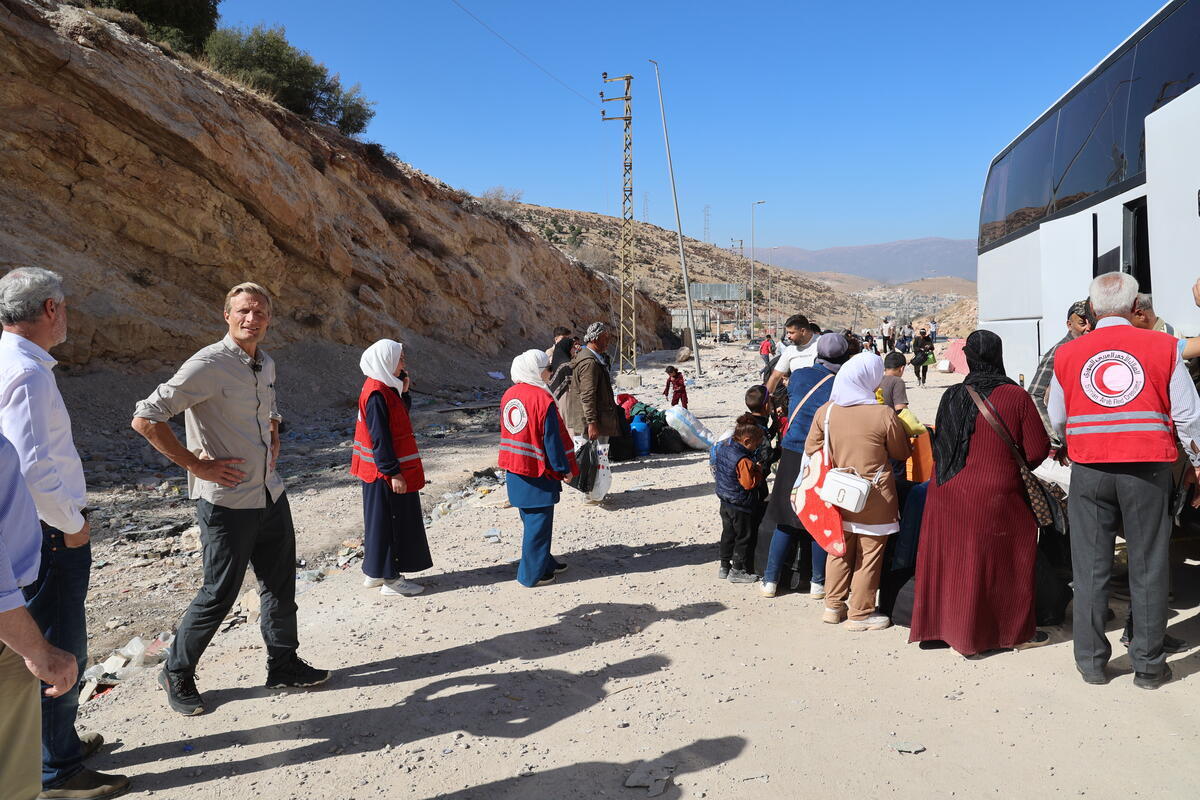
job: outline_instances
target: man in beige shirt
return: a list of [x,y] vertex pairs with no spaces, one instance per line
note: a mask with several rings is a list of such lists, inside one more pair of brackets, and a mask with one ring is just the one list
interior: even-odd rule
[[[132,426],[158,450],[188,472],[190,497],[196,501],[203,553],[204,584],[182,619],[159,683],[167,692],[170,706],[181,714],[196,715],[204,710],[194,679],[197,662],[237,598],[248,565],[252,565],[260,585],[262,634],[268,650],[267,688],[308,687],[327,681],[330,672],[313,668],[296,655],[298,644],[295,596],[295,537],[288,501],[275,467],[279,446],[274,362],[258,345],[266,333],[272,318],[270,295],[258,284],[242,283],[228,292],[224,314],[229,330],[223,340],[200,350],[183,364],[176,374],[136,406]],[[185,415],[187,447],[182,446],[166,422],[181,412]]]

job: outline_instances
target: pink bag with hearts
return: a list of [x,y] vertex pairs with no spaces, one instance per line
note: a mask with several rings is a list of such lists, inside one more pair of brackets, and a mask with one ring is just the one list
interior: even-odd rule
[[845,555],[846,549],[843,531],[843,521],[840,509],[822,499],[818,493],[831,469],[831,465],[825,450],[820,450],[806,456],[791,495],[791,502],[794,510],[804,527],[828,554],[839,557]]

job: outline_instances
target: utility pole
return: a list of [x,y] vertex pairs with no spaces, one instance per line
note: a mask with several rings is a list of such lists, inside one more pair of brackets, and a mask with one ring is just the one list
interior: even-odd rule
[[685,253],[681,221],[667,127],[659,66],[655,60],[649,59],[655,68],[667,161],[672,190],[678,237],[678,247],[686,304],[688,326],[691,332],[692,345],[696,368],[697,376],[703,375],[700,359],[699,344],[695,325]]
[[751,204],[752,218],[751,252],[750,273],[750,308],[749,319],[750,339],[754,340],[755,302],[755,298],[754,294],[755,286],[755,264],[756,258],[755,235],[755,212],[757,205],[763,204],[767,201],[756,201]]
[[[730,251],[737,253],[739,260],[744,258],[744,239],[731,239]],[[742,318],[740,300],[736,306],[739,326]]]
[[711,205],[704,205],[704,212],[703,241],[709,244],[711,239],[710,234],[710,227]]
[[648,222],[648,212],[649,196],[649,192],[643,192],[643,223]]
[[635,388],[641,386],[641,379],[637,372],[636,306],[638,289],[632,275],[633,263],[633,219],[632,123],[631,88],[633,76],[628,74],[611,79],[605,71],[601,76],[604,83],[624,82],[624,94],[617,97],[605,97],[604,92],[599,92],[602,102],[620,101],[624,103],[624,114],[619,117],[608,117],[602,108],[602,120],[619,120],[624,121],[622,196],[622,218],[619,243],[619,272],[620,286],[618,342],[619,346],[618,371],[615,382],[619,388]]

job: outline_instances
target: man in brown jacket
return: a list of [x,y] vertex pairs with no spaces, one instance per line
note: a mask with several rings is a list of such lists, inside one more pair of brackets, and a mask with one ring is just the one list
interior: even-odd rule
[[620,434],[619,415],[624,413],[616,403],[609,373],[606,352],[611,340],[611,329],[605,323],[597,322],[589,326],[584,337],[584,346],[572,360],[572,372],[568,391],[564,398],[563,409],[566,425],[578,439],[598,440],[601,445],[607,444],[608,437]]

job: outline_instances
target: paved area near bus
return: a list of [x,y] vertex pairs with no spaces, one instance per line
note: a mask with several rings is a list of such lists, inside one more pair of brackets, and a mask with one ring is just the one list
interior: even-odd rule
[[[1200,649],[1170,659],[1177,679],[1155,693],[1136,689],[1113,629],[1115,679],[1106,687],[1086,686],[1075,673],[1066,631],[1056,631],[1053,646],[973,660],[908,644],[906,628],[856,634],[820,622],[820,603],[799,594],[764,600],[756,588],[716,581],[717,513],[705,453],[648,457],[615,466],[613,491],[602,507],[586,506],[568,489],[556,511],[555,554],[571,566],[558,584],[529,591],[513,580],[521,535],[517,511],[503,506],[503,492],[475,497],[429,529],[436,568],[417,578],[429,588],[416,598],[388,597],[362,587],[356,570],[300,587],[301,656],[336,673],[327,686],[308,693],[272,693],[262,689],[264,653],[255,625],[241,625],[217,636],[198,672],[209,713],[186,719],[168,710],[149,670],[84,706],[81,724],[112,739],[92,766],[133,775],[133,797],[190,798],[561,798],[967,797],[1195,797],[1193,765],[1200,748]],[[726,347],[717,354],[745,364],[727,383],[704,379],[690,394],[694,410],[717,432],[738,413],[757,355]],[[1179,564],[1170,632],[1200,644],[1198,560]],[[941,389],[957,376],[935,376],[929,389],[909,389],[917,414],[932,421]],[[350,481],[323,489],[321,504],[354,516],[359,489]],[[464,470],[495,462],[491,442],[463,451]],[[316,508],[296,514],[298,526],[331,524]],[[489,528],[501,530],[499,544],[483,538]]]

